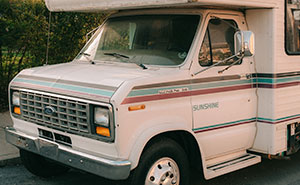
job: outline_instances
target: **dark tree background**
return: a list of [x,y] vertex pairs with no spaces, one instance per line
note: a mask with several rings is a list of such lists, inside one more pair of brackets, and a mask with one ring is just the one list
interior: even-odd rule
[[[38,66],[45,64],[46,56],[48,34],[49,18],[49,12],[47,9],[43,0],[0,0],[0,111],[5,111],[8,107],[8,85],[14,76],[23,69],[26,68]],[[56,13],[52,11],[51,16],[51,22],[48,64],[53,64],[67,62],[71,61],[77,54],[86,42],[85,37],[87,33],[101,24],[107,15],[100,13],[85,13],[63,12]]]

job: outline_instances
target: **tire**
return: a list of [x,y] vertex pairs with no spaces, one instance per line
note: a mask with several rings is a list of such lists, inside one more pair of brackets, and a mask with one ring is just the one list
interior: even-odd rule
[[186,153],[179,144],[172,140],[168,138],[163,138],[154,141],[152,145],[145,150],[142,155],[138,166],[132,173],[129,181],[131,185],[166,185],[170,184],[179,185],[189,185],[189,164]]
[[66,173],[69,169],[69,168],[62,165],[53,161],[47,159],[41,156],[31,152],[26,151],[21,149],[20,152],[20,157],[22,162],[27,170],[33,174],[41,177],[46,178],[54,176],[57,176]]

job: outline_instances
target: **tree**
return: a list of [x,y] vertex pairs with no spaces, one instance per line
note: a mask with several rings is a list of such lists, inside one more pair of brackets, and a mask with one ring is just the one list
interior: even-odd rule
[[[42,0],[0,0],[0,110],[7,110],[8,100],[8,84],[16,74],[25,68],[39,66],[45,64],[49,23],[48,22],[50,14]],[[91,14],[87,13],[79,13],[69,12],[67,13],[51,13],[51,28],[49,33],[50,37],[49,48],[49,64],[53,64],[67,62],[71,61],[85,44],[85,34],[102,23],[106,16],[106,14],[96,13]]]

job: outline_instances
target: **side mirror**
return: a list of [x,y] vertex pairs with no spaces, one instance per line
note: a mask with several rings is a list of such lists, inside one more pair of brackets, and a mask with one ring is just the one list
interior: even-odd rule
[[242,52],[244,57],[249,57],[254,55],[255,53],[255,41],[253,32],[249,31],[237,31],[234,36],[235,50],[235,54],[237,54],[240,52]]

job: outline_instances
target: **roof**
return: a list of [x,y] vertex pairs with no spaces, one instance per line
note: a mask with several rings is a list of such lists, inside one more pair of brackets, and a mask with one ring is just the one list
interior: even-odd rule
[[97,11],[129,9],[148,8],[158,7],[181,6],[232,6],[244,8],[273,8],[277,6],[278,2],[282,1],[284,0],[45,0],[46,5],[49,10],[54,12],[67,11],[82,11],[93,12]]

